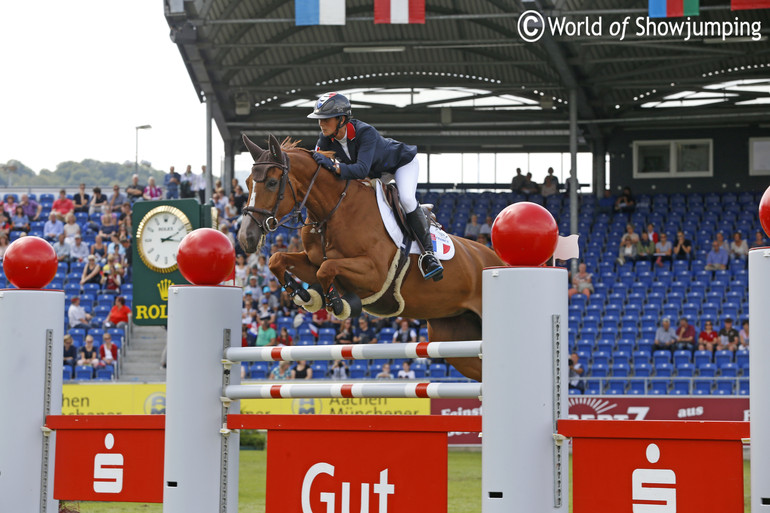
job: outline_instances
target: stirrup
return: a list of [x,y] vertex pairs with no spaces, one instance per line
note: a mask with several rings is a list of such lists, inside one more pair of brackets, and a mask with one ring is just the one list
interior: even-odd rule
[[[418,267],[424,279],[428,279],[432,278],[436,281],[442,278],[443,268],[438,259],[432,251],[427,251],[418,256]],[[426,274],[426,273],[423,267],[423,259],[428,256],[433,257],[438,265],[435,269]]]

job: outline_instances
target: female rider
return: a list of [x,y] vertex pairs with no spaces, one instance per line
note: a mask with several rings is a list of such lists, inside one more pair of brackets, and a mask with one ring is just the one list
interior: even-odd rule
[[381,136],[375,128],[359,120],[351,119],[352,111],[349,100],[342,94],[331,92],[320,97],[308,118],[318,119],[321,131],[315,151],[334,151],[335,161],[318,152],[313,154],[318,164],[345,179],[383,178],[385,184],[393,177],[398,187],[400,202],[406,213],[407,221],[422,249],[419,266],[425,279],[432,278],[435,282],[443,278],[443,268],[433,252],[428,220],[417,202],[415,195],[419,172],[416,147]]

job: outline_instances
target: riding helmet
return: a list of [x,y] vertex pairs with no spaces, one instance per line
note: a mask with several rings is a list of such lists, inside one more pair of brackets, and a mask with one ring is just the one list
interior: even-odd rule
[[340,116],[346,116],[350,118],[352,114],[351,105],[349,101],[344,95],[334,92],[323,94],[316,103],[314,111],[306,117],[313,119],[323,119],[332,118]]

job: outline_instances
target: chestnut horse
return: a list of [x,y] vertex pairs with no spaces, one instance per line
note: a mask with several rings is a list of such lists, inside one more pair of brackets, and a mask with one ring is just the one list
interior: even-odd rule
[[[367,180],[344,180],[317,165],[310,151],[297,147],[298,141],[285,140],[282,146],[271,134],[266,151],[243,135],[243,140],[255,162],[247,182],[249,194],[238,236],[242,248],[248,253],[261,250],[266,233],[288,223],[291,217],[301,225],[301,237],[305,251],[295,253],[279,252],[270,256],[269,269],[292,295],[295,303],[313,312],[325,306],[339,318],[360,314],[355,301],[360,298],[365,306],[382,295],[388,284],[400,284],[400,290],[390,291],[402,307],[396,312],[366,311],[386,317],[399,314],[408,317],[427,320],[430,341],[481,340],[482,290],[482,268],[504,264],[491,249],[474,241],[452,236],[456,255],[444,262],[444,279],[437,282],[424,280],[417,266],[417,255],[411,255],[409,264],[400,275],[393,277],[400,252],[386,231],[378,209],[374,190]],[[455,358],[446,360],[467,377],[481,381],[481,361],[475,358]],[[311,285],[308,290],[297,286],[294,276]],[[299,212],[303,206],[307,209],[307,218],[302,223]]]

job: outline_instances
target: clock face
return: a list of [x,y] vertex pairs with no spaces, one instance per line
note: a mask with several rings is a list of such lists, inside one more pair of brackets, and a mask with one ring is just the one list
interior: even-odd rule
[[139,256],[148,268],[157,272],[167,273],[173,271],[177,268],[177,250],[181,241],[192,229],[190,221],[182,211],[174,207],[168,206],[160,206],[149,211],[142,220],[137,230],[137,248]]

